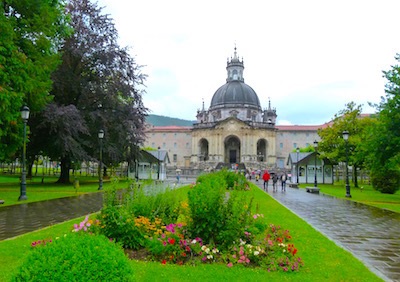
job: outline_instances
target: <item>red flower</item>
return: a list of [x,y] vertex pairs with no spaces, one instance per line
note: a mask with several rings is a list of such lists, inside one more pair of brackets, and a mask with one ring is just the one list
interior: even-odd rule
[[175,239],[173,238],[168,238],[168,240],[169,244],[173,245],[175,243]]
[[165,265],[167,261],[164,259],[164,261],[163,259],[161,263],[164,265]]

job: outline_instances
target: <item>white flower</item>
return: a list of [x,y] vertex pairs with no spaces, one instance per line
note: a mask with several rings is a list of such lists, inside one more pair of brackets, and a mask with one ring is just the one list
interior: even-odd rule
[[257,256],[259,255],[259,251],[254,251],[254,255]]
[[206,247],[208,246],[204,245],[201,247],[202,251],[204,251],[208,248]]
[[243,241],[241,238],[240,241],[240,245],[245,245],[246,243],[246,241]]
[[248,249],[252,249],[253,246],[251,244],[247,244],[247,247]]
[[209,260],[213,259],[213,256],[212,255],[207,255],[207,259],[211,259]]
[[196,244],[197,242],[195,238],[194,240],[192,240],[191,244],[192,242],[192,244]]
[[206,248],[205,251],[207,254],[211,251],[210,250],[209,248]]
[[211,251],[215,254],[219,252],[219,250],[215,248]]

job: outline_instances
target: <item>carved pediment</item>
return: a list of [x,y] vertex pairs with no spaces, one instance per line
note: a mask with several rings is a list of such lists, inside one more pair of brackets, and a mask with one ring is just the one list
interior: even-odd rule
[[219,130],[236,131],[237,131],[250,128],[251,127],[242,121],[234,117],[230,117],[222,121],[216,125],[215,129]]

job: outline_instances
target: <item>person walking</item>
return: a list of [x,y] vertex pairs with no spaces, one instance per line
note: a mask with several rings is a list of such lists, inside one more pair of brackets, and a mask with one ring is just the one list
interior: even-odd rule
[[276,192],[277,191],[277,187],[278,177],[277,173],[274,173],[272,177],[273,185],[273,192]]
[[287,176],[285,171],[281,176],[281,182],[282,190],[280,191],[285,192],[286,190],[286,184]]
[[262,177],[262,178],[264,181],[263,185],[264,189],[264,191],[268,191],[268,183],[270,179],[270,175],[268,171],[266,169]]

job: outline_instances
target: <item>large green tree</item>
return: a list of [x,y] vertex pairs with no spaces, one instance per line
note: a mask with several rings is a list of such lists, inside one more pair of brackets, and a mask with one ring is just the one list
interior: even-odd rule
[[49,95],[52,82],[50,76],[60,62],[60,58],[57,52],[58,46],[68,31],[62,1],[54,0],[44,0],[40,1],[28,0],[1,0],[0,5],[0,160],[11,160],[22,143],[22,122],[20,116],[20,108],[27,104],[32,112],[40,112],[51,99]]
[[37,153],[41,151],[52,158],[60,160],[61,164],[61,174],[58,181],[62,183],[69,183],[69,172],[73,162],[90,161],[97,161],[99,154],[98,132],[101,128],[105,133],[103,144],[103,160],[108,165],[126,160],[129,147],[144,142],[144,124],[147,111],[142,102],[142,92],[138,89],[145,77],[140,71],[141,69],[129,54],[127,48],[121,48],[118,43],[118,33],[110,17],[101,13],[102,9],[87,0],[70,0],[67,5],[67,13],[70,17],[74,32],[65,42],[61,50],[62,54],[62,63],[53,76],[54,85],[52,93],[54,100],[37,119],[35,148]]
[[[335,162],[345,162],[348,156],[349,165],[353,166],[354,176],[354,183],[355,187],[358,187],[357,176],[357,169],[363,166],[366,158],[366,154],[363,144],[367,142],[365,130],[368,128],[369,124],[373,123],[373,119],[361,115],[362,109],[362,105],[357,105],[353,102],[346,104],[346,108],[335,115],[331,123],[328,127],[319,130],[318,133],[322,140],[317,144],[322,156],[327,158]],[[343,139],[343,131],[349,131],[349,138],[347,142]]]
[[[373,128],[371,126],[368,145],[369,154],[368,165],[370,169],[372,183],[374,188],[384,193],[394,193],[399,190],[400,182],[400,65],[394,65],[391,70],[384,71],[384,76],[387,80],[385,87],[386,96],[382,97],[379,105],[374,105],[378,108],[377,123]],[[395,59],[400,62],[400,55],[396,53]]]

